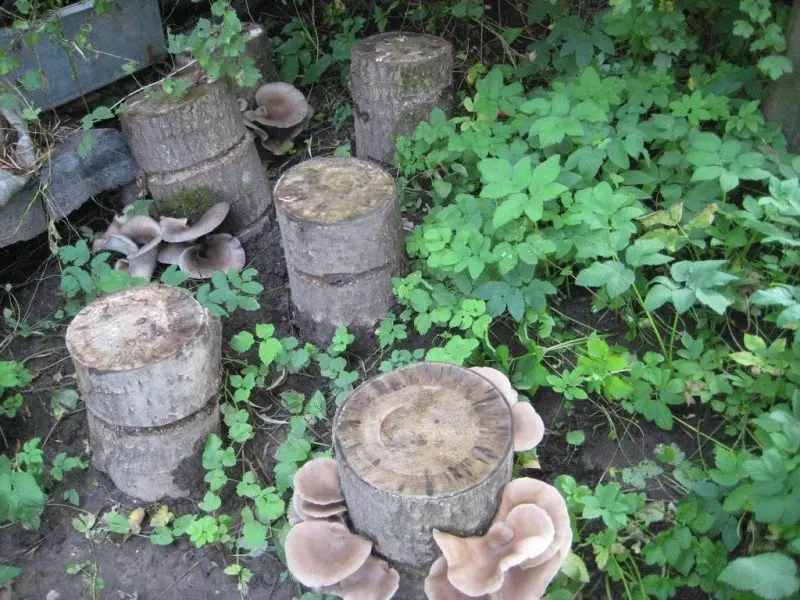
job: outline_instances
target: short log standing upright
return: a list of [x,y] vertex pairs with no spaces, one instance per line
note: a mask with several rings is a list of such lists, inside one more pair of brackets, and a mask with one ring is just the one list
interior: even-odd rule
[[67,329],[66,344],[75,366],[79,389],[86,405],[91,439],[93,465],[108,474],[121,491],[145,501],[154,501],[164,497],[182,497],[191,495],[203,485],[202,452],[206,436],[219,430],[219,411],[217,395],[221,377],[221,323],[197,302],[173,287],[152,285],[133,288],[101,298],[84,308],[73,320]]
[[340,408],[333,422],[333,443],[348,514],[356,532],[372,540],[377,553],[401,565],[427,569],[438,555],[432,533],[434,528],[462,536],[483,535],[496,514],[503,488],[511,479],[513,426],[509,407],[501,392],[487,380],[473,371],[445,363],[427,362],[411,365],[369,380],[355,391]]
[[369,330],[390,310],[393,302],[391,278],[405,271],[402,225],[397,204],[394,179],[374,163],[353,158],[324,157],[305,161],[286,172],[276,184],[274,192],[277,215],[283,241],[296,320],[302,336],[319,344],[328,344],[336,327],[344,325],[360,333]]
[[419,123],[429,118],[432,110],[437,107],[449,114],[452,103],[453,46],[447,41],[438,37],[414,33],[392,32],[372,36],[357,43],[353,48],[349,82],[349,87],[355,106],[355,125],[356,153],[359,158],[370,158],[385,163],[392,163],[396,136],[411,134]]
[[[121,121],[123,132],[139,165],[145,172],[149,192],[163,213],[175,217],[199,218],[214,202],[229,201],[231,208],[227,223],[232,233],[244,242],[256,236],[268,221],[266,210],[271,202],[270,188],[265,169],[261,164],[252,135],[246,132],[236,100],[225,81],[193,85],[185,97],[176,99],[138,94],[126,102]],[[198,203],[196,199],[205,199],[206,204]]]

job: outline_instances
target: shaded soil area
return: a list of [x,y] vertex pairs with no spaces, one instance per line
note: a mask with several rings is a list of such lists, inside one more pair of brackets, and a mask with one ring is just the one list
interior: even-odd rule
[[[116,490],[108,477],[91,466],[85,471],[74,471],[50,490],[50,501],[38,531],[26,531],[17,524],[0,530],[0,563],[16,565],[24,570],[13,586],[17,598],[45,598],[52,589],[63,598],[134,598],[144,600],[163,598],[203,599],[244,597],[285,600],[301,595],[296,585],[281,581],[282,564],[270,553],[240,561],[255,573],[245,597],[237,588],[236,579],[222,572],[234,557],[216,547],[199,549],[184,540],[167,546],[155,546],[144,536],[86,535],[76,530],[72,520],[89,513],[99,516],[113,508],[125,514],[142,504]],[[611,439],[609,420],[588,401],[570,405],[550,389],[542,389],[531,399],[548,426],[548,435],[538,449],[541,470],[530,471],[530,475],[552,482],[559,474],[569,473],[580,482],[592,486],[610,477],[612,472],[651,457],[656,444],[676,442],[690,452],[697,442],[681,431],[665,432],[647,424],[629,424],[623,419],[614,419],[617,439]],[[63,343],[66,324],[61,322],[55,330],[13,340],[3,358],[23,360],[36,375],[21,416],[1,422],[8,452],[17,451],[23,442],[38,435],[42,440],[48,462],[60,452],[87,457],[89,431],[82,408],[57,422],[52,414],[50,400],[54,388],[74,388],[73,368]],[[274,220],[265,233],[247,248],[250,263],[258,269],[264,289],[259,312],[238,311],[224,322],[224,340],[259,323],[273,323],[281,336],[293,334],[289,293],[279,233]],[[53,260],[45,260],[36,268],[23,272],[35,263],[24,258],[41,256],[41,240],[3,251],[4,257],[19,256],[19,267],[5,275],[21,284],[15,290],[15,299],[30,324],[51,318],[61,305],[58,267]],[[616,342],[623,342],[626,326],[610,313],[592,314],[587,298],[564,301],[556,307],[581,328],[609,333]],[[256,422],[257,438],[249,444],[249,459],[266,481],[272,479],[272,455],[286,434],[280,425]],[[294,389],[307,393],[326,386],[325,379],[303,374],[293,376],[273,389],[254,393],[253,401],[265,415],[279,415],[277,397],[281,390]],[[363,356],[350,356],[350,364],[368,377],[373,374],[381,356],[377,352]],[[587,441],[577,449],[565,443],[566,431],[584,429]],[[177,515],[198,510],[189,500],[168,503]],[[657,480],[650,480],[649,496],[657,498],[670,497]],[[224,499],[223,510],[237,515],[237,498],[231,493]],[[409,348],[428,346],[431,339],[412,338],[402,345]],[[79,507],[71,506],[62,496],[69,490],[75,490],[80,500]],[[94,597],[91,589],[96,576],[102,578],[105,587]],[[68,567],[83,563],[87,566],[79,574],[69,575]],[[86,218],[103,220],[95,208]],[[329,438],[330,431],[319,431],[321,439]]]

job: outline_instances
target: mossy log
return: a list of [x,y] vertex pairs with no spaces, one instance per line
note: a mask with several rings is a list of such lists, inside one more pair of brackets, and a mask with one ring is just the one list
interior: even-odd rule
[[232,147],[220,156],[179,171],[147,174],[148,188],[160,211],[171,216],[183,216],[196,220],[215,202],[230,202],[231,210],[223,227],[244,241],[254,236],[247,233],[251,228],[257,233],[268,220],[266,208],[271,202],[270,186],[265,169],[261,163],[251,134],[247,133]]
[[355,125],[356,153],[358,157],[369,158],[385,163],[391,163],[395,148],[395,140],[398,136],[411,134],[419,123],[429,118],[432,110],[437,107],[449,114],[452,102],[453,47],[449,42],[439,37],[414,33],[392,32],[372,36],[357,43],[353,48],[349,82],[349,89],[355,105]]
[[274,194],[297,323],[303,336],[318,343],[327,343],[336,327],[344,324],[357,332],[370,330],[390,309],[393,303],[391,278],[404,272],[403,231],[396,199],[394,178],[374,163],[353,158],[326,157],[305,161],[287,171],[276,184]]
[[511,479],[513,426],[509,408],[501,393],[487,380],[473,371],[445,363],[426,362],[411,365],[369,380],[357,389],[338,411],[333,424],[333,444],[349,516],[356,532],[372,540],[377,553],[401,565],[421,569],[428,568],[438,554],[431,532],[434,528],[461,536],[479,535],[485,532],[496,513],[503,489]]
[[66,332],[66,345],[75,366],[79,389],[86,406],[93,450],[92,463],[108,474],[120,490],[139,499],[153,501],[163,497],[181,497],[190,495],[202,485],[204,475],[200,460],[206,435],[219,430],[218,390],[221,378],[221,323],[196,302],[172,286],[152,285],[133,288],[98,299],[83,309],[71,322]]
[[270,187],[265,168],[261,164],[252,135],[246,132],[238,105],[228,83],[221,81],[193,85],[182,99],[172,99],[153,94],[136,96],[127,102],[121,118],[123,131],[140,166],[145,172],[148,188],[162,213],[174,217],[199,218],[210,203],[228,201],[231,207],[225,228],[244,241],[257,235],[268,221],[267,209],[271,201]]

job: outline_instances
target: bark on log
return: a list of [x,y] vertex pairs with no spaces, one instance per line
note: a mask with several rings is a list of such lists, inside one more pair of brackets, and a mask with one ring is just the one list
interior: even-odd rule
[[256,23],[244,23],[244,32],[248,38],[244,52],[246,56],[253,58],[256,68],[261,74],[261,78],[255,86],[248,88],[233,84],[233,90],[237,98],[243,98],[248,102],[248,106],[253,107],[255,102],[255,93],[262,84],[278,80],[274,64],[268,35],[264,27]]
[[167,173],[148,174],[148,188],[160,211],[171,216],[185,216],[196,221],[209,206],[202,203],[188,202],[192,191],[203,192],[198,196],[208,198],[210,203],[226,201],[230,203],[231,209],[223,227],[244,241],[247,241],[246,229],[255,227],[257,231],[268,221],[266,209],[272,201],[272,197],[266,171],[261,163],[251,134],[247,133],[231,148],[220,156],[183,170]]
[[437,549],[431,533],[434,528],[463,536],[483,534],[497,511],[503,487],[511,480],[513,425],[508,406],[501,393],[488,381],[476,373],[450,364],[427,362],[408,366],[370,380],[357,389],[338,411],[333,423],[333,441],[343,491],[354,530],[374,541],[376,552],[395,562],[415,568],[428,567],[437,556]]
[[211,315],[194,300],[172,287],[152,285],[127,290],[98,299],[80,312],[69,325],[66,336],[66,345],[75,365],[79,388],[86,405],[93,450],[93,464],[110,476],[119,489],[132,496],[149,502],[165,496],[180,497],[189,495],[203,483],[203,470],[200,460],[206,435],[219,430],[217,394],[221,377],[221,326],[218,318]]
[[412,33],[392,32],[372,36],[361,41],[353,47],[349,84],[355,107],[355,123],[356,153],[358,157],[371,158],[384,163],[392,163],[396,136],[411,134],[419,123],[429,118],[431,111],[437,106],[449,115],[452,103],[453,47],[448,41],[434,36]]
[[800,0],[795,0],[789,17],[788,28],[786,33],[787,47],[787,55],[793,64],[793,71],[784,75],[770,84],[765,95],[763,106],[763,112],[768,119],[779,124],[786,138],[788,149],[794,153],[800,152],[800,105],[797,100],[800,93]]
[[345,325],[357,331],[369,329],[393,306],[391,278],[403,272],[405,268],[402,225],[396,199],[394,178],[373,163],[353,158],[326,157],[306,161],[287,171],[276,184],[274,195],[290,280],[291,292],[298,324],[304,336],[319,343],[327,343],[336,326]]
[[193,85],[185,97],[177,100],[155,96],[136,97],[127,103],[122,118],[123,131],[139,164],[145,171],[149,191],[163,213],[170,216],[197,219],[213,202],[226,201],[232,206],[224,227],[243,241],[247,241],[260,233],[268,220],[267,209],[271,201],[270,185],[264,168],[261,163],[251,134],[246,132],[236,99],[225,81]]
[[147,173],[164,173],[185,169],[225,153],[243,138],[245,130],[236,101],[223,80],[213,83],[194,85],[183,98],[175,100],[154,95],[138,95],[126,102],[120,119],[123,132],[140,167]]

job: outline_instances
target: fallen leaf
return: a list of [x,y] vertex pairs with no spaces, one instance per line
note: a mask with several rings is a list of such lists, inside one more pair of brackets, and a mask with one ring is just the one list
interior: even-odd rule
[[175,515],[171,513],[167,505],[159,505],[154,514],[150,518],[150,523],[152,527],[165,527],[173,520]]
[[141,531],[141,524],[145,515],[145,511],[143,507],[139,507],[130,512],[129,517],[129,521],[131,533],[135,534],[139,534]]

